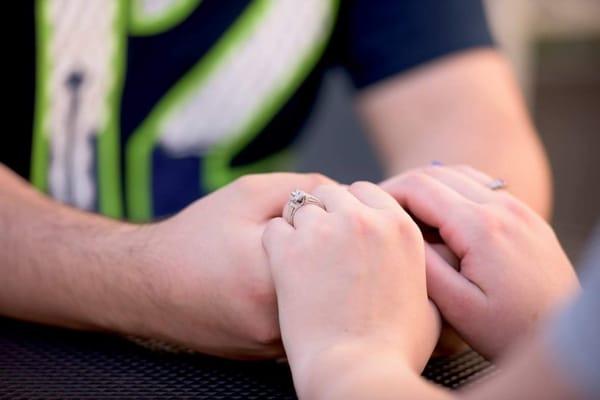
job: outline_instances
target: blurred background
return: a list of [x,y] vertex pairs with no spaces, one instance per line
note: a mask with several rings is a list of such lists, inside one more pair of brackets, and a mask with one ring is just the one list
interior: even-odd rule
[[[578,264],[591,250],[585,245],[597,221],[600,221],[600,56],[600,0],[487,0],[489,18],[500,47],[510,59],[529,104],[531,113],[548,152],[554,175],[554,226],[571,259]],[[357,119],[352,113],[351,97],[352,89],[342,71],[332,71],[329,76],[315,116],[306,127],[308,131],[303,140],[299,169],[305,171],[320,171],[344,182],[360,179],[379,180],[384,176],[371,151]],[[340,142],[345,144],[341,153],[338,146]]]

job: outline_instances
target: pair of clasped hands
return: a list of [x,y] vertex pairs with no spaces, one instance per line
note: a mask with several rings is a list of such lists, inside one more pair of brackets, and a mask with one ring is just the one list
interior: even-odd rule
[[[467,166],[430,166],[406,172],[378,185],[361,181],[348,186],[339,185],[319,175],[277,174],[247,176],[200,201],[222,209],[224,213],[208,213],[200,218],[192,206],[168,222],[174,249],[178,237],[195,234],[188,224],[190,217],[219,228],[211,232],[211,240],[233,250],[220,253],[216,245],[203,241],[193,248],[178,250],[177,258],[197,258],[198,254],[217,254],[209,275],[231,275],[223,260],[235,266],[238,279],[207,279],[218,283],[204,289],[215,297],[214,304],[228,304],[228,311],[215,306],[214,331],[228,333],[214,336],[238,345],[238,354],[220,353],[226,356],[262,357],[281,356],[281,342],[289,360],[297,387],[348,366],[402,360],[406,367],[418,373],[427,362],[439,337],[441,320],[446,320],[473,349],[492,359],[497,358],[518,339],[534,331],[540,320],[578,289],[578,282],[573,269],[552,230],[546,222],[506,190],[492,191],[488,186],[492,178]],[[280,215],[292,189],[301,189],[319,198],[327,210],[308,204],[297,211],[292,227]],[[425,242],[420,225],[437,229],[444,245],[457,258],[451,263],[435,245]],[[186,284],[177,287],[178,296],[186,298]],[[199,331],[192,329],[188,343],[193,345],[193,335]],[[197,279],[207,280],[206,269]],[[184,281],[193,282],[196,277],[188,275]],[[219,301],[218,296],[227,296],[228,301]]]

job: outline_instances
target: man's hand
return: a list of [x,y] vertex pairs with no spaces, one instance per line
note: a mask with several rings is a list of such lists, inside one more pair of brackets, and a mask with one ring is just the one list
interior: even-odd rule
[[40,194],[0,164],[0,274],[3,280],[0,295],[0,315],[81,329],[105,330],[171,341],[205,353],[238,358],[271,357],[281,353],[274,294],[261,236],[268,220],[280,214],[290,191],[297,188],[309,191],[317,185],[332,182],[320,175],[276,174],[244,177],[192,205],[174,217],[159,223],[141,226],[129,224],[82,212],[57,203]]
[[431,167],[405,173],[382,184],[416,219],[438,230],[443,241],[459,259],[458,270],[451,266],[428,245],[427,250],[427,291],[444,317],[474,349],[489,357],[498,357],[518,338],[531,333],[551,309],[571,295],[578,287],[577,277],[552,230],[539,215],[505,191],[494,191],[487,187],[493,180],[482,173],[466,167]]
[[158,313],[151,336],[165,338],[211,354],[237,358],[272,357],[282,355],[281,348],[275,295],[266,257],[260,240],[267,223],[271,218],[279,216],[290,192],[297,188],[309,191],[319,184],[332,182],[323,176],[278,173],[246,176],[193,204],[174,217],[149,227],[145,233],[148,253],[146,257],[153,266],[154,283],[160,290]]

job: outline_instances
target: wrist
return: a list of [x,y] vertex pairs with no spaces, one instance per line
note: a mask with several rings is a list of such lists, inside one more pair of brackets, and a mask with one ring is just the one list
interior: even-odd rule
[[297,391],[300,398],[316,399],[327,398],[350,398],[353,393],[357,398],[361,398],[361,388],[367,388],[377,384],[396,380],[402,376],[420,376],[412,364],[409,355],[378,343],[339,343],[312,356],[308,356],[296,363],[292,361],[292,370]]
[[311,387],[318,384],[321,379],[327,384],[331,371],[335,371],[332,379],[337,379],[340,371],[351,373],[354,368],[369,364],[389,364],[397,369],[419,376],[429,359],[439,338],[441,327],[441,319],[436,307],[430,301],[424,305],[425,311],[418,313],[420,317],[411,322],[414,330],[390,335],[381,334],[360,338],[347,338],[333,342],[326,342],[320,345],[314,342],[294,349],[287,349],[295,382],[302,382],[303,386]]
[[126,334],[152,337],[157,329],[157,319],[164,294],[164,277],[161,272],[159,256],[156,250],[156,244],[155,225],[144,225],[120,224],[111,228],[109,233],[105,235],[98,247],[100,251],[106,253],[103,277],[108,277],[104,283],[107,287],[105,295],[106,299],[100,304],[101,308],[94,314],[98,316],[97,323],[101,328]]
[[[186,284],[196,278],[188,273],[181,275],[181,267],[186,264],[181,255],[176,227],[166,221],[143,225],[134,225],[131,229],[124,231],[121,241],[121,250],[125,255],[130,273],[125,282],[123,313],[119,316],[117,331],[130,335],[156,339],[187,347],[195,347],[198,341],[211,327],[206,325],[204,333],[199,330],[203,316],[199,314],[199,310],[192,308],[202,301],[203,291],[199,290],[192,292]],[[197,289],[199,285],[193,284],[192,288]],[[193,300],[189,297],[193,293]]]

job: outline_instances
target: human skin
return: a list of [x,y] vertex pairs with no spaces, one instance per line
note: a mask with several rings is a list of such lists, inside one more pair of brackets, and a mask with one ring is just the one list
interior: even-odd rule
[[550,217],[552,207],[550,170],[544,149],[529,116],[524,100],[508,61],[497,49],[470,49],[439,58],[405,73],[386,79],[359,92],[356,97],[356,108],[387,175],[392,176],[437,160],[450,164],[468,164],[494,177],[501,177],[510,183],[512,193],[546,219]]
[[[494,177],[501,177],[510,183],[511,193],[523,201],[548,220],[552,214],[551,175],[545,152],[529,116],[525,103],[507,59],[496,49],[470,49],[439,58],[405,73],[386,79],[359,92],[356,98],[356,108],[387,175],[392,176],[437,160],[450,164],[456,163],[472,165]],[[449,329],[444,328],[438,349],[443,353],[453,353],[465,347]],[[443,245],[437,244],[433,247],[448,260],[455,258]]]
[[314,392],[302,390],[313,386],[313,381],[325,380],[337,370],[313,369],[315,363],[328,363],[328,357],[347,357],[364,346],[385,359],[400,358],[415,370],[421,370],[426,363],[437,340],[439,332],[439,319],[427,296],[423,239],[417,226],[391,196],[372,183],[360,182],[346,188],[332,185],[318,187],[313,194],[323,201],[327,211],[312,205],[302,207],[295,214],[295,229],[280,218],[274,219],[268,226],[262,239],[269,258],[278,301],[279,319],[287,355],[300,397],[313,398]]
[[[252,229],[245,231],[248,237],[229,235],[224,226],[238,226],[240,221],[229,221],[218,214],[231,202],[222,195],[196,203],[177,217],[156,225],[140,226],[117,222],[64,207],[34,192],[5,168],[0,168],[0,220],[7,229],[2,232],[0,268],[16,274],[6,279],[13,287],[0,294],[0,313],[25,319],[68,326],[104,329],[161,338],[187,345],[204,352],[231,357],[270,357],[279,354],[277,321],[273,318],[273,290],[265,276],[264,257],[258,254],[260,232]],[[549,182],[547,164],[505,61],[493,50],[479,50],[445,57],[395,78],[391,78],[360,92],[357,97],[357,106],[389,174],[435,160],[470,162],[509,181],[514,192],[543,214],[550,213]],[[269,210],[279,210],[291,190],[299,188],[309,191],[313,186],[310,181],[274,180],[269,196],[267,211],[248,207],[254,214],[266,219],[272,216]],[[213,311],[205,314],[185,306],[198,295],[211,302]],[[193,295],[184,274],[200,279],[203,293]],[[116,279],[123,279],[131,285],[143,289],[141,295],[128,289],[117,295],[113,293],[122,283]],[[191,231],[206,221],[217,227],[219,244],[207,230]],[[205,250],[200,257],[206,269],[180,267],[195,265],[198,249]],[[96,313],[95,308],[101,308],[108,314],[97,321],[83,314]],[[251,257],[230,251],[243,242]],[[177,316],[186,310],[195,318],[165,318],[169,313]],[[140,313],[142,299],[151,300],[154,306]],[[80,268],[76,273],[94,275],[88,279],[71,278],[75,268]],[[527,161],[526,174],[514,163],[514,159]],[[33,301],[27,293],[39,287],[39,301]],[[212,255],[217,249],[227,255],[222,262]],[[247,180],[241,180],[234,187],[248,187]],[[56,270],[46,271],[41,265],[52,264]],[[124,265],[129,266],[116,273],[113,269]],[[178,257],[186,257],[185,263],[177,263]],[[80,305],[72,304],[75,299],[83,299]],[[202,279],[201,273],[207,273],[210,279]],[[166,278],[163,268],[171,271]],[[212,278],[220,284],[211,285]],[[204,205],[210,202],[212,211]],[[176,251],[186,244],[183,252]]]
[[2,277],[0,296],[0,315],[31,321],[80,329],[103,330],[164,340],[186,346],[204,353],[236,358],[260,358],[281,356],[281,347],[277,322],[274,291],[266,258],[261,245],[261,236],[268,220],[278,214],[289,192],[297,187],[312,188],[329,180],[319,175],[277,174],[247,176],[191,205],[180,213],[164,221],[146,225],[134,225],[83,212],[60,204],[41,194],[0,164],[0,273]]
[[[464,167],[448,167],[431,172],[427,169],[411,172],[383,185],[412,215],[441,230],[441,235],[461,258],[460,271],[432,259],[431,251],[424,257],[425,245],[414,223],[398,205],[366,183],[353,184],[343,196],[338,188],[315,191],[328,208],[326,212],[310,204],[296,212],[295,229],[278,218],[268,225],[262,240],[268,253],[276,289],[283,342],[289,358],[297,391],[301,399],[394,399],[399,398],[440,399],[463,398],[473,399],[582,398],[581,393],[561,375],[551,348],[536,331],[536,325],[553,309],[577,292],[578,284],[571,266],[549,227],[535,212],[505,192],[495,192],[486,187],[489,177]],[[455,322],[470,344],[496,357],[503,355],[501,372],[491,379],[465,392],[450,393],[424,381],[419,375],[421,364],[415,361],[416,338],[424,332],[423,324],[430,322],[422,296],[422,273],[426,267],[428,292],[447,319]],[[461,314],[468,314],[469,318],[453,319]]]
[[547,317],[550,312],[578,291],[579,284],[574,270],[550,226],[537,214],[505,190],[493,191],[486,186],[492,182],[492,178],[467,166],[446,167],[431,166],[414,170],[389,180],[381,185],[387,191],[418,220],[437,230],[444,243],[458,259],[458,268],[449,264],[430,247],[426,247],[427,263],[428,293],[444,317],[473,348],[489,358],[496,358],[519,339],[533,334],[536,326]]

